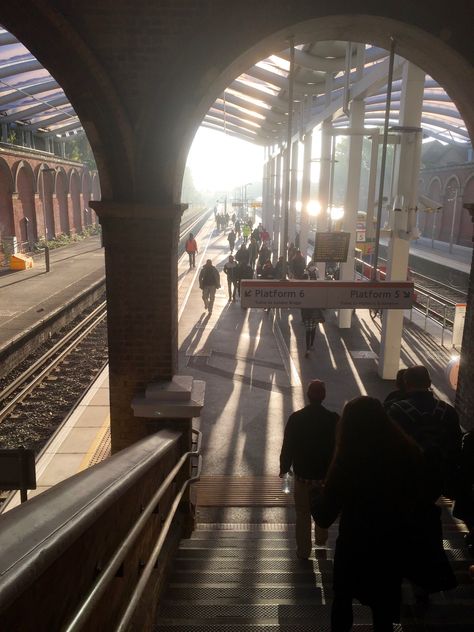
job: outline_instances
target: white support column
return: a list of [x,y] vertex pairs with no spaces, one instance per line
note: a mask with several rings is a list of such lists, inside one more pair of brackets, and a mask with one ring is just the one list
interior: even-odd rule
[[266,228],[270,235],[272,235],[273,227],[274,202],[275,190],[276,168],[275,158],[269,156],[268,167],[269,171],[268,192],[268,202],[265,211],[263,219],[263,226]]
[[[349,155],[347,184],[344,208],[344,213],[343,230],[350,233],[350,237],[347,261],[341,265],[340,279],[348,281],[354,280],[354,251],[356,243],[356,234],[357,214],[359,202],[361,167],[363,136],[359,134],[350,135],[349,146]],[[365,105],[363,100],[359,99],[351,100],[350,111],[350,127],[356,130],[360,130],[364,128]],[[351,325],[352,309],[343,309],[339,310],[338,321],[339,328],[350,328]]]
[[276,164],[275,175],[275,190],[274,201],[273,224],[271,233],[272,237],[272,251],[276,256],[279,251],[281,224],[281,196],[282,174],[282,152],[280,149],[280,153],[275,157]]
[[294,141],[292,144],[291,156],[290,175],[289,211],[288,224],[288,241],[294,243],[296,235],[296,210],[297,194],[298,182],[297,178],[298,174],[298,163],[299,141]]
[[262,202],[261,217],[261,221],[265,226],[265,219],[269,203],[269,189],[270,165],[269,148],[265,146],[264,151],[263,180],[262,181]]
[[[408,267],[409,246],[412,235],[411,230],[416,226],[416,212],[418,177],[420,168],[421,132],[400,129],[401,138],[398,156],[397,180],[395,190],[398,210],[392,211],[391,223],[392,235],[389,245],[387,268],[387,280],[406,280]],[[402,332],[404,315],[402,310],[387,310],[383,319],[379,365],[379,373],[383,379],[394,379],[399,368]],[[413,64],[406,62],[403,71],[400,111],[400,125],[404,128],[420,128],[421,122],[425,73]]]
[[312,131],[305,133],[304,139],[303,172],[301,198],[300,234],[299,244],[302,253],[306,252],[308,245],[309,223],[308,207],[311,197],[311,177],[312,143]]
[[[318,189],[318,201],[320,205],[320,211],[317,220],[317,232],[327,232],[328,228],[329,199],[331,182],[331,172],[333,165],[331,165],[332,126],[332,119],[329,118],[323,121],[321,129],[321,142],[320,165],[320,171]],[[319,262],[318,265],[321,279],[325,279],[325,270],[326,264],[323,262]]]

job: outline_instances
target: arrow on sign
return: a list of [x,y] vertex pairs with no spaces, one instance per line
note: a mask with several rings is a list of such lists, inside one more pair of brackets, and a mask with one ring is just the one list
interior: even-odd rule
[[404,298],[409,298],[411,294],[409,291],[404,291]]
[[250,297],[252,294],[252,290],[245,290],[245,297]]

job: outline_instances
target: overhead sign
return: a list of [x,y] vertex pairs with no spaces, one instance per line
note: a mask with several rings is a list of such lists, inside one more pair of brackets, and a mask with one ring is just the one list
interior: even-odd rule
[[317,232],[315,239],[315,247],[313,259],[317,262],[346,262],[347,258],[350,238],[350,233],[346,232]]
[[414,286],[413,282],[358,282],[336,281],[279,281],[269,280],[243,279],[240,284],[241,288],[241,305],[245,308],[251,307],[260,308],[333,308],[337,309],[350,308],[409,309],[412,304]]

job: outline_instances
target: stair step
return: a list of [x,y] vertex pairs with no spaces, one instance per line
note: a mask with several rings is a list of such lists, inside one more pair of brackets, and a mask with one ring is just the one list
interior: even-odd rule
[[196,604],[225,604],[238,603],[242,604],[269,603],[286,603],[290,604],[299,603],[322,604],[322,591],[320,587],[307,585],[287,585],[283,586],[269,585],[243,585],[237,582],[231,585],[213,584],[194,584],[175,585],[169,584],[162,600],[168,602],[192,601]]
[[[165,604],[160,613],[159,621],[161,625],[168,624],[187,623],[198,620],[203,624],[250,623],[270,623],[274,624],[301,623],[301,620],[328,623],[330,618],[330,609],[323,605],[315,605],[295,604],[291,605],[279,604],[256,605],[252,604],[229,604],[224,608],[220,605],[172,604]],[[354,619],[356,623],[371,623],[371,617],[370,608],[355,604],[354,609]]]
[[[250,632],[254,631],[263,632],[330,632],[330,624],[328,623],[314,621],[314,622],[303,624],[282,624],[276,623],[262,624],[258,623],[252,624],[225,624],[218,622],[214,625],[196,623],[196,625],[191,624],[165,625],[157,625],[154,632],[208,632],[211,630],[218,632]],[[426,624],[421,623],[417,624],[410,623],[406,626],[398,625],[394,626],[393,632],[472,632],[473,629],[472,624],[454,624],[441,622]],[[372,624],[354,624],[352,628],[353,632],[373,632]]]
[[[295,560],[295,550],[284,549],[270,550],[262,549],[257,551],[253,550],[225,548],[216,548],[203,549],[199,548],[197,549],[179,549],[177,553],[177,559],[217,559],[230,558],[244,560],[251,560],[255,561],[258,553],[258,559],[269,560]],[[324,549],[326,559],[332,559],[334,552],[330,549]]]
[[169,581],[170,584],[182,583],[228,583],[233,581],[254,585],[257,583],[286,584],[309,584],[313,585],[317,582],[321,582],[328,583],[332,582],[332,572],[325,574],[318,572],[310,572],[306,571],[296,572],[275,572],[272,570],[265,572],[251,572],[247,571],[236,575],[233,571],[224,572],[222,571],[218,572],[205,570],[193,571],[176,571],[171,574]]
[[176,558],[173,564],[174,569],[182,571],[197,571],[201,570],[212,571],[231,571],[239,575],[243,572],[248,571],[260,572],[265,571],[297,572],[303,569],[313,570],[320,573],[332,572],[333,564],[332,560],[317,559],[311,559],[307,561],[300,561],[294,556],[288,559],[269,559],[263,560],[259,558],[251,558],[243,560],[238,558],[224,559]]

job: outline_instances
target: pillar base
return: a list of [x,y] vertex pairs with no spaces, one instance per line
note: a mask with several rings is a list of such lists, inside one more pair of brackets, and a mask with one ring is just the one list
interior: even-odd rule
[[189,419],[200,416],[201,410],[204,404],[205,382],[200,380],[194,380],[192,376],[182,376],[176,375],[170,380],[166,380],[149,384],[146,388],[144,395],[140,395],[133,398],[132,405],[135,417],[143,417],[151,419]]

